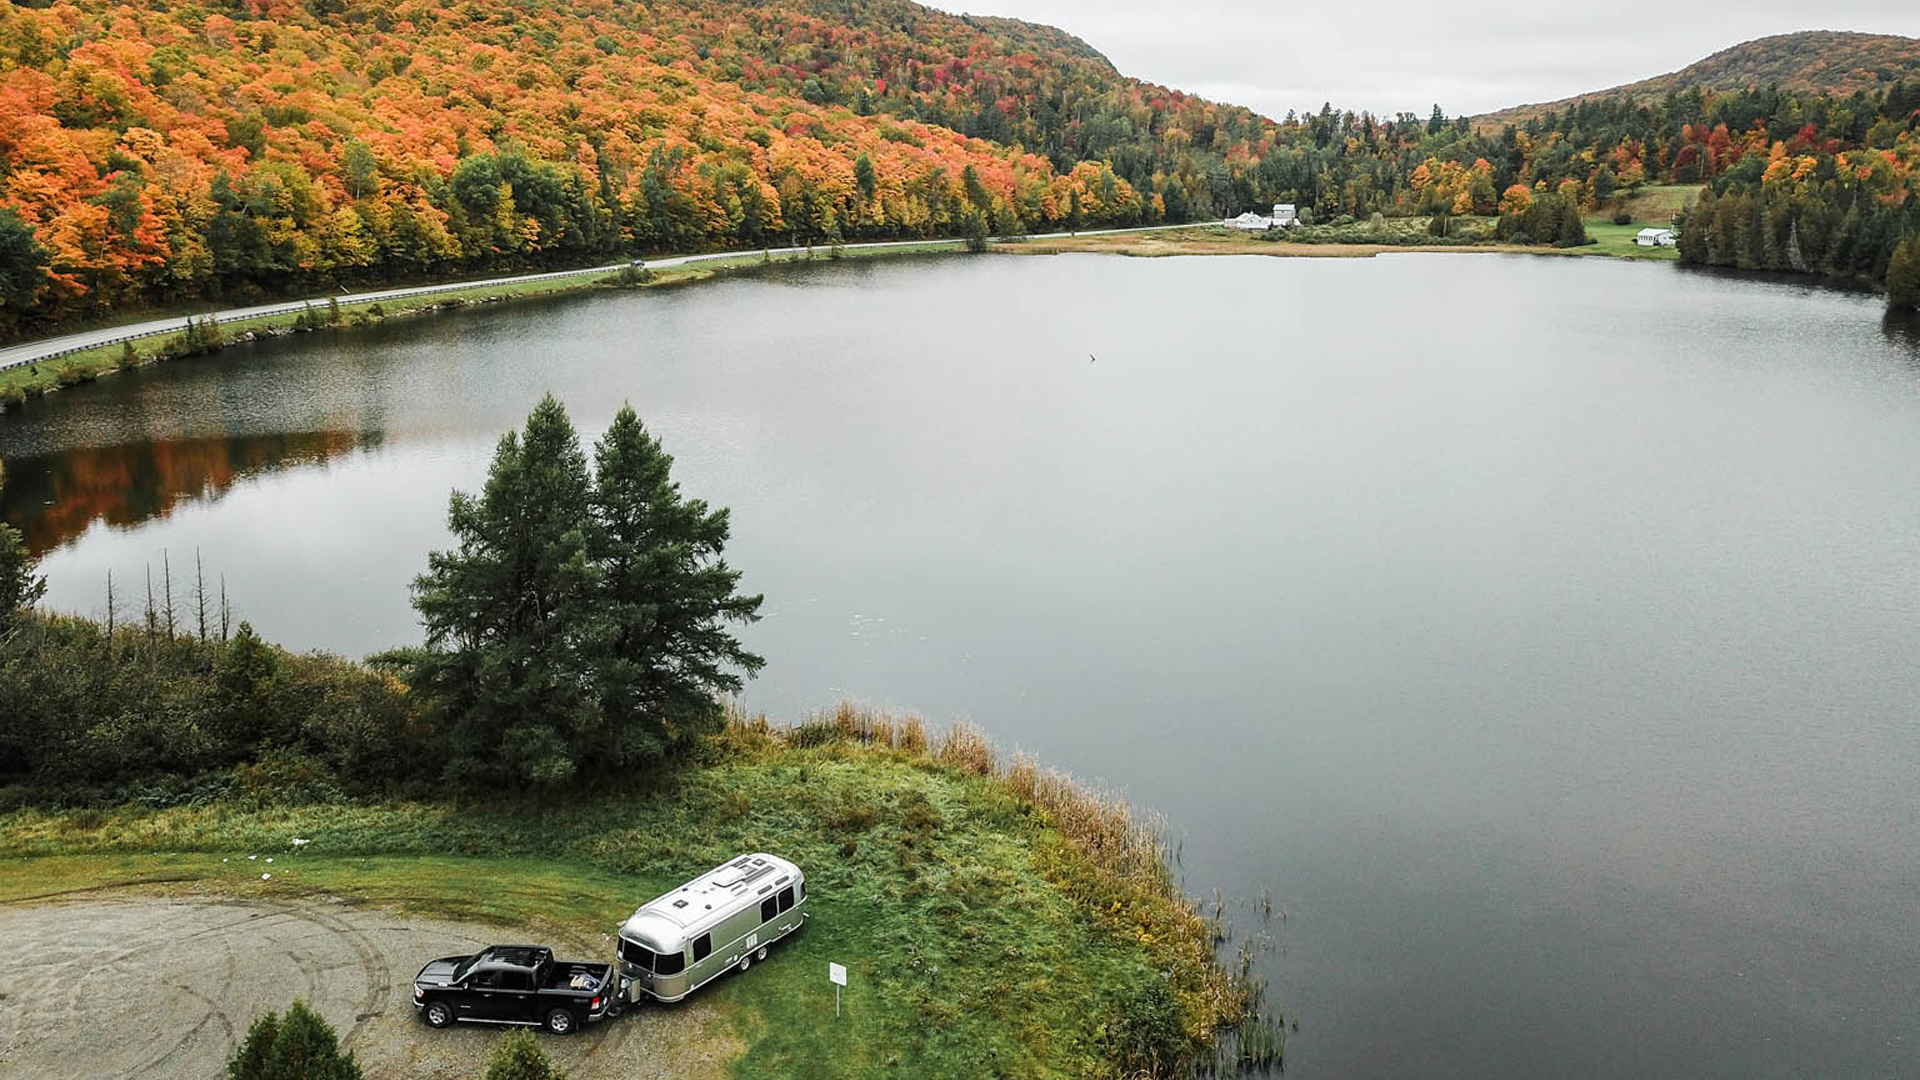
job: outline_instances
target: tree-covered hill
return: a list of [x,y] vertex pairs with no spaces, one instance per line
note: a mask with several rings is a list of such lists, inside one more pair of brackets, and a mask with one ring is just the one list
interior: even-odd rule
[[900,0],[465,0],[136,0],[65,0],[49,5],[0,4],[0,331],[135,305],[306,288],[337,281],[448,275],[655,251],[1177,220],[1225,210],[1227,161],[1261,154],[1274,126],[1252,113],[1123,77],[1089,45],[1060,31],[1010,20],[953,16]]
[[1673,72],[1548,103],[1515,106],[1480,118],[1493,127],[1508,123],[1522,123],[1548,112],[1563,112],[1576,103],[1623,97],[1646,105],[1666,96],[1693,90],[1713,93],[1773,87],[1788,91],[1841,95],[1884,90],[1903,79],[1920,78],[1920,40],[1903,36],[1832,31],[1806,31],[1759,38],[1727,48]]
[[[69,0],[34,8],[0,2],[0,336],[131,307],[247,298],[368,282],[470,276],[521,267],[574,266],[657,251],[996,233],[1191,220],[1291,201],[1312,217],[1521,213],[1532,195],[1551,193],[1597,213],[1643,183],[1707,184],[1828,208],[1847,256],[1820,255],[1828,230],[1813,222],[1788,244],[1797,215],[1778,218],[1774,241],[1715,246],[1713,258],[1881,282],[1898,239],[1919,229],[1911,176],[1920,156],[1920,77],[1911,78],[1912,39],[1801,34],[1742,46],[1697,65],[1712,76],[1650,99],[1629,91],[1543,108],[1516,122],[1321,109],[1279,121],[1121,76],[1099,52],[1066,32],[1013,20],[949,15],[903,0],[288,0]],[[1714,80],[1769,77],[1784,64],[1853,90],[1711,89]]]

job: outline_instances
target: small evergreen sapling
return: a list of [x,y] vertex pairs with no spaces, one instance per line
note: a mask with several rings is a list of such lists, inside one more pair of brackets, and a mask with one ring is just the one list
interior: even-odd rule
[[330,1024],[297,999],[281,1018],[270,1012],[255,1021],[243,1042],[228,1061],[227,1080],[362,1080],[364,1074],[351,1054],[340,1049],[337,1036]]
[[565,1080],[566,1071],[554,1063],[531,1032],[519,1028],[506,1034],[496,1046],[490,1058],[484,1080]]
[[1886,286],[1889,304],[1895,310],[1909,311],[1920,309],[1920,235],[1908,239],[1896,247],[1888,263]]
[[0,634],[8,630],[18,613],[34,606],[46,592],[46,580],[35,573],[35,565],[20,531],[0,523]]

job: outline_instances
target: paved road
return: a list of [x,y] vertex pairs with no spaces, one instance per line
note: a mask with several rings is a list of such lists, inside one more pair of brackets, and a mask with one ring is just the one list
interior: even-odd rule
[[[627,264],[623,262],[581,269],[483,279],[454,283],[318,296],[313,298],[216,311],[212,313],[221,323],[264,316],[297,314],[308,304],[322,308],[332,299],[345,306],[395,299],[417,297],[484,286],[512,284],[610,273]],[[57,336],[0,348],[0,370],[52,359],[86,349],[183,331],[187,319],[173,317]],[[649,258],[648,267],[664,268],[761,254],[763,250],[776,257],[807,251],[802,247],[776,248]],[[1076,235],[1102,235],[1192,227],[1214,223],[1201,222],[1175,226],[1149,226],[1125,229],[1085,230]],[[916,247],[929,241],[864,242],[843,246],[849,249],[878,249]],[[1053,239],[1076,234],[1060,232],[1036,235],[1028,239]]]
[[[482,1074],[501,1029],[467,1023],[436,1032],[417,1020],[411,1002],[411,977],[428,958],[471,952],[503,934],[499,929],[418,919],[318,900],[278,901],[120,895],[0,908],[0,938],[9,944],[0,971],[0,1078],[11,1080],[93,1080],[224,1076],[224,1063],[257,1015],[303,999],[334,1027],[372,1080],[472,1080]],[[718,1080],[741,1046],[709,1002],[697,999],[682,1006],[644,1005],[567,1037],[540,1036],[542,1045],[578,1080],[619,1077],[637,1080]],[[611,946],[603,942],[552,943],[578,955],[605,955]]]

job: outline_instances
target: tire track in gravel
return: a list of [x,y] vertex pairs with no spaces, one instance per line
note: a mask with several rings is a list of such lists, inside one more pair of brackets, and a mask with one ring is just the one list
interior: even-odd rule
[[[481,1074],[501,1029],[472,1024],[435,1032],[419,1022],[411,1005],[411,974],[429,958],[466,952],[515,932],[478,925],[414,919],[322,899],[284,901],[87,892],[38,903],[0,905],[0,941],[8,941],[12,961],[0,971],[0,1080],[89,1080],[222,1075],[226,1059],[257,1015],[303,999],[338,1030],[370,1079],[468,1080]],[[577,1080],[718,1077],[742,1047],[717,1006],[697,1001],[669,1008],[642,1006],[564,1039],[542,1036],[543,1045]],[[607,944],[588,942],[580,955],[598,955]]]

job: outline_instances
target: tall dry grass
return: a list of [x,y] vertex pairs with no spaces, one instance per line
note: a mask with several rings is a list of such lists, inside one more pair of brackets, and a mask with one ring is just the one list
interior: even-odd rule
[[1238,976],[1220,963],[1215,948],[1225,934],[1218,909],[1211,921],[1180,888],[1172,870],[1173,848],[1165,820],[1133,809],[1117,793],[1092,787],[1059,770],[1041,767],[1030,755],[1016,754],[1002,764],[1002,756],[983,730],[963,721],[932,734],[919,716],[894,714],[844,700],[826,712],[811,714],[799,725],[781,726],[734,709],[721,738],[727,744],[802,748],[835,743],[857,744],[1001,783],[1009,794],[1032,807],[1059,837],[1070,856],[1042,866],[1055,883],[1106,927],[1142,942],[1163,963],[1184,1005],[1187,1031],[1198,1045],[1245,1024],[1259,990],[1243,970]]

